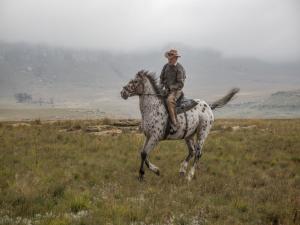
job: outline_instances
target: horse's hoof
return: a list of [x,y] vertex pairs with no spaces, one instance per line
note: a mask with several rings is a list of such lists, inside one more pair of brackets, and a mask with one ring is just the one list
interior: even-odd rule
[[187,181],[190,182],[193,180],[195,180],[195,176],[194,175],[190,175],[190,173],[187,177]]
[[155,174],[158,176],[160,176],[160,170],[157,170],[156,172],[155,170]]
[[185,176],[185,172],[181,171],[180,170],[179,175],[180,177],[184,177]]
[[139,171],[139,175],[138,179],[139,181],[143,181],[145,172],[143,171],[145,170],[141,170]]
[[138,178],[138,179],[141,183],[144,179],[144,172],[140,172]]

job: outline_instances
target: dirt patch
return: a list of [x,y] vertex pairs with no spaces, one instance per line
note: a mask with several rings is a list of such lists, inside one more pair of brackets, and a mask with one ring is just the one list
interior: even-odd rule
[[129,120],[117,120],[112,122],[111,125],[119,127],[132,127],[139,126],[140,122],[139,120],[135,120],[131,119],[133,120],[127,119]]
[[247,130],[255,129],[257,126],[255,125],[251,125],[247,126],[232,126],[231,129],[233,131],[237,131],[242,129]]
[[114,136],[118,135],[122,133],[122,130],[120,129],[111,129],[113,130],[108,130],[96,132],[90,133],[97,136]]
[[21,126],[25,127],[24,126],[30,127],[32,125],[28,123],[16,123],[11,125],[14,127],[23,127]]
[[61,132],[80,132],[87,133],[98,136],[109,136],[107,135],[113,136],[118,135],[122,133],[138,133],[139,131],[139,125],[141,123],[137,120],[119,120],[115,121],[109,120],[111,121],[105,121],[109,124],[90,125],[86,126],[77,125],[62,129],[58,130]]
[[209,133],[211,134],[215,134],[223,131],[233,131],[233,132],[241,130],[249,130],[256,129],[257,127],[257,125],[241,126],[238,125],[234,126],[230,126],[225,125],[221,126],[219,129],[213,130]]

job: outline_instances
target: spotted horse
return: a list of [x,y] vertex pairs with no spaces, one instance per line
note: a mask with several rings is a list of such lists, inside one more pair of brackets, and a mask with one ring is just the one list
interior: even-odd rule
[[208,135],[214,120],[213,110],[221,107],[228,103],[239,90],[238,88],[234,88],[225,96],[209,105],[205,101],[197,99],[193,99],[196,104],[186,112],[178,114],[178,120],[180,127],[175,133],[169,132],[169,117],[164,97],[155,77],[154,73],[142,70],[137,73],[134,79],[130,80],[126,86],[124,86],[121,92],[121,97],[124,99],[134,96],[139,96],[139,104],[142,118],[141,125],[142,130],[146,138],[142,148],[140,152],[141,156],[141,162],[139,172],[139,179],[143,180],[145,172],[144,169],[144,163],[153,172],[158,175],[160,174],[160,169],[149,161],[148,156],[150,153],[159,142],[163,140],[173,140],[184,139],[188,148],[188,154],[181,164],[179,172],[183,176],[186,174],[189,161],[194,157],[193,163],[187,175],[187,179],[190,181],[194,176],[198,162],[202,154],[202,148],[205,140]]

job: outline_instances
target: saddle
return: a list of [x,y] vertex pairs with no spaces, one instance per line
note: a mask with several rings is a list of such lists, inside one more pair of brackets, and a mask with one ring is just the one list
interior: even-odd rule
[[[183,113],[184,113],[185,118],[186,122],[186,126],[184,130],[184,133],[182,138],[185,138],[186,135],[188,130],[187,116],[186,112],[190,110],[198,104],[199,103],[192,99],[187,99],[185,98],[183,92],[182,94],[178,99],[176,102],[176,111],[177,115]],[[170,119],[168,119],[168,120],[165,132],[164,139],[166,139],[169,134],[173,134],[173,131],[171,131],[170,123]]]
[[184,94],[182,92],[182,94],[178,99],[176,102],[176,111],[177,115],[185,112],[191,109],[197,105],[199,103],[192,99],[189,99],[185,98]]

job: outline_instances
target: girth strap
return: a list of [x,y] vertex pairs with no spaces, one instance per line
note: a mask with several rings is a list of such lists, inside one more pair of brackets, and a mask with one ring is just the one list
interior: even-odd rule
[[184,133],[182,139],[184,139],[185,138],[188,131],[188,122],[187,113],[188,112],[184,111],[185,120],[186,124],[184,131]]
[[168,115],[166,127],[164,135],[164,140],[167,138],[170,132],[171,127],[170,122],[170,116],[168,110],[167,103],[167,99],[165,98],[164,97],[163,102],[165,107],[168,113]]
[[164,136],[164,140],[167,138],[170,132],[171,127],[170,123],[170,119],[168,115],[167,121],[166,128]]

